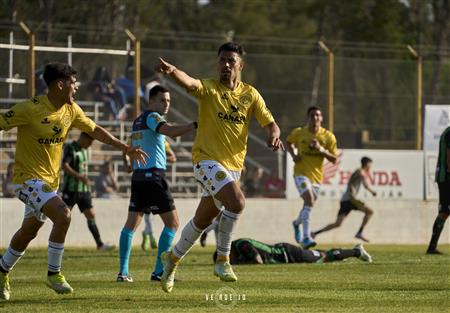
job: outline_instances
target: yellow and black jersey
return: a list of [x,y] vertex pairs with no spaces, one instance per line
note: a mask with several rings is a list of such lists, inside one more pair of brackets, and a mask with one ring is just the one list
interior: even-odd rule
[[59,176],[63,144],[71,127],[75,127],[85,132],[90,132],[94,131],[96,125],[91,119],[87,118],[81,108],[75,103],[70,104],[66,103],[61,108],[57,109],[51,104],[46,95],[34,97],[24,102],[16,104],[8,111],[0,116],[0,128],[6,131],[14,127],[18,128],[15,159],[15,167],[13,181],[15,183],[20,184],[29,179],[35,178],[43,180],[51,186],[53,190],[57,189],[59,182]]
[[193,157],[193,161],[196,163],[203,160],[213,160],[220,163],[229,170],[238,171],[242,169],[247,149],[247,144],[249,121],[253,114],[262,127],[266,126],[274,121],[272,114],[267,108],[263,99],[257,90],[246,83],[240,82],[235,90],[231,90],[215,79],[204,79],[196,90],[190,93],[197,98],[199,107],[198,124],[197,132],[192,151]]
[[310,146],[311,141],[315,139],[319,142],[321,146],[328,150],[332,154],[336,155],[337,149],[336,139],[333,133],[321,127],[316,134],[312,133],[307,126],[303,127],[299,127],[294,129],[287,138],[287,142],[293,144],[297,149],[299,154],[301,154],[301,159],[295,163],[294,170],[294,176],[304,176],[310,179],[314,183],[321,183],[323,178],[323,166],[324,156],[318,151]]

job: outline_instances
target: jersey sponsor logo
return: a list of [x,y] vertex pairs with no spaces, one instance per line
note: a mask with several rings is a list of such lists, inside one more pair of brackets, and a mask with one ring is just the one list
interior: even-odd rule
[[49,122],[48,117],[45,117],[41,122],[41,124],[50,124],[50,120]]
[[71,118],[69,114],[68,114],[64,115],[64,116],[62,120],[62,124],[66,127],[69,127],[71,123]]
[[142,140],[143,137],[142,132],[133,132],[131,135],[132,140]]
[[9,111],[2,114],[1,115],[6,123],[9,125],[10,124],[9,119],[13,117],[15,114],[16,113],[12,110],[9,110]]
[[241,96],[240,96],[239,100],[240,104],[245,105],[243,106],[247,106],[251,104],[252,100],[252,98],[250,94],[245,94]]
[[234,106],[231,104],[230,106],[232,110],[232,113],[237,113],[239,110],[240,109],[236,106]]
[[38,139],[38,143],[43,144],[50,145],[62,143],[64,140],[64,138],[62,137],[58,137],[54,138],[40,138]]
[[218,115],[218,117],[222,120],[226,122],[232,122],[236,124],[243,124],[247,121],[245,116],[241,115],[234,115],[221,112],[219,112]]
[[215,175],[215,179],[220,182],[221,181],[225,179],[226,175],[226,173],[222,171],[218,171]]
[[52,130],[55,132],[55,136],[59,134],[62,130],[63,129],[59,127],[55,125],[56,126],[53,126]]

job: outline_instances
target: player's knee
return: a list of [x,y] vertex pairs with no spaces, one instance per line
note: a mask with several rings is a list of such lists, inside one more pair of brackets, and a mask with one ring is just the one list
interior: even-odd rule
[[339,220],[334,223],[334,227],[340,227],[342,224],[342,220]]
[[366,212],[366,215],[371,216],[375,213],[374,212],[372,209],[368,209]]
[[69,208],[67,207],[66,207],[57,218],[57,221],[55,221],[55,224],[57,224],[61,227],[68,228],[71,222],[71,212]]
[[233,201],[230,202],[226,207],[226,209],[234,213],[240,213],[244,210],[245,204],[245,199],[242,195],[242,197],[239,197]]

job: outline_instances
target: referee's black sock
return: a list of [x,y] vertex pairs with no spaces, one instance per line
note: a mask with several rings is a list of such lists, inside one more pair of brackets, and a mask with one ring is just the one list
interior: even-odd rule
[[102,240],[101,240],[98,228],[97,228],[95,219],[87,219],[87,223],[88,227],[94,238],[96,243],[97,247],[101,247],[103,244]]
[[441,233],[444,227],[445,221],[446,220],[439,215],[438,215],[434,222],[432,236],[429,244],[428,251],[431,251],[436,250],[438,241]]

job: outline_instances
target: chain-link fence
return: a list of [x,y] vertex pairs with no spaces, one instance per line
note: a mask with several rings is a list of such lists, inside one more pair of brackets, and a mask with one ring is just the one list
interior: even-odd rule
[[[370,147],[415,149],[416,92],[416,60],[406,57],[399,59],[342,57],[337,54],[335,58],[334,95],[334,130],[340,148],[359,148]],[[306,108],[311,105],[323,107],[325,127],[327,118],[327,60],[325,56],[315,54],[307,55],[284,54],[271,51],[265,52],[260,46],[257,53],[248,53],[245,58],[246,64],[243,73],[243,80],[255,86],[263,96],[281,128],[284,139],[293,128],[306,124]],[[97,118],[102,121],[117,120],[110,103],[98,96],[91,82],[101,66],[107,71],[112,82],[130,77],[130,59],[123,43],[121,55],[102,53],[71,53],[70,59],[67,52],[36,51],[36,92],[43,92],[39,78],[39,72],[47,61],[72,61],[72,65],[78,72],[77,78],[81,84],[76,97],[91,114],[98,114]],[[146,83],[155,79],[152,69],[160,56],[195,77],[216,77],[216,50],[209,45],[204,49],[196,49],[189,45],[186,49],[165,47],[142,47],[141,81],[144,91]],[[4,79],[26,79],[28,51],[8,48],[6,40],[0,42],[0,58],[5,61],[0,62],[0,87],[1,109],[5,109],[15,101],[7,99],[22,99],[27,97],[26,84],[9,84]],[[424,104],[432,99],[436,103],[448,103],[450,92],[450,63],[447,58],[441,63],[440,75],[436,77],[435,64],[425,59],[424,64]],[[261,166],[268,171],[279,170],[280,155],[271,152],[258,140],[250,139],[248,155],[253,161],[250,165]],[[177,114],[171,113],[167,119],[176,121],[196,119],[196,105],[181,89],[172,91],[172,107]],[[251,126],[252,136],[265,140],[265,133],[253,119]],[[188,142],[192,141],[192,136],[184,139]],[[133,103],[127,95],[127,103]]]

